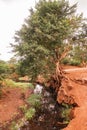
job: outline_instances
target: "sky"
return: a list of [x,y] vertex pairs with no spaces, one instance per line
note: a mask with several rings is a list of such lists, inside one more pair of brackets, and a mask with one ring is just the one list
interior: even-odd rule
[[[24,20],[29,14],[29,9],[32,7],[34,7],[36,1],[39,1],[37,0],[0,0],[0,60],[4,60],[7,61],[14,55],[11,52],[11,47],[9,45],[14,42],[14,36],[16,31],[19,30],[20,30],[21,27],[24,22]],[[69,0],[71,5],[72,4],[73,4],[78,2],[77,11],[78,13],[83,12],[83,14],[86,18],[87,16],[87,0]]]

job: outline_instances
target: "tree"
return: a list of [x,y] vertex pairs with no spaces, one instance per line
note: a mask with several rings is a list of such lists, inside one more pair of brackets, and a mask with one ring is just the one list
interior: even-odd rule
[[82,64],[81,63],[83,64],[87,62],[87,23],[86,22],[82,24],[80,29],[75,37],[73,37],[73,43],[74,45],[71,54],[72,52],[72,59],[78,63]]
[[13,50],[18,55],[20,60],[21,68],[25,74],[29,74],[34,77],[35,77],[39,74],[52,74],[56,72],[56,77],[58,80],[60,73],[59,75],[60,71],[59,66],[61,59],[65,57],[70,49],[70,47],[74,41],[73,39],[77,34],[81,28],[83,19],[82,20],[82,15],[75,15],[77,4],[70,6],[68,1],[62,0],[41,0],[36,4],[35,8],[30,10],[30,14],[28,18],[25,21],[25,22],[20,30],[15,33],[15,42],[17,42],[16,44],[12,44]]
[[5,75],[6,77],[9,72],[9,66],[8,65],[5,61],[1,60],[0,61],[0,77],[1,79],[3,77],[4,79]]

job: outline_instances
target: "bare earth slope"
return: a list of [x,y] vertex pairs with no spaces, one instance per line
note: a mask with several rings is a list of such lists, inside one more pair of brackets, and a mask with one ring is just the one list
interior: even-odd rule
[[20,118],[21,115],[20,110],[19,108],[21,108],[19,107],[25,104],[25,102],[22,95],[24,94],[25,95],[25,99],[31,94],[31,90],[26,90],[25,92],[20,88],[12,88],[6,87],[8,88],[4,88],[3,87],[4,91],[2,98],[0,100],[0,128],[3,128],[1,127],[8,124],[13,120],[15,120],[15,118]]
[[75,69],[71,68],[73,69],[67,69],[65,70],[66,74],[64,75],[69,79],[67,80],[68,79],[63,80],[62,86],[59,91],[58,94],[58,99],[57,99],[60,103],[64,101],[65,102],[71,104],[77,104],[77,105],[72,112],[72,119],[69,124],[64,130],[87,130],[87,68],[73,68]]

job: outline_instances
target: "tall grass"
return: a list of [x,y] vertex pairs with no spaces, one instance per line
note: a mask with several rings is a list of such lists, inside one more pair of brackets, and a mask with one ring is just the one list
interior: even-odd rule
[[5,79],[4,81],[5,87],[9,87],[16,88],[14,87],[25,89],[29,88],[34,89],[34,88],[33,84],[29,83],[16,82],[10,79]]

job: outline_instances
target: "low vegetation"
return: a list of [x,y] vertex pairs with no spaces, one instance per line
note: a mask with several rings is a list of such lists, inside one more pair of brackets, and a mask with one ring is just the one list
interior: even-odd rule
[[63,124],[64,123],[68,124],[69,123],[71,119],[70,118],[70,114],[71,110],[73,107],[73,106],[68,104],[62,103],[61,118],[62,116],[63,120]]
[[27,120],[32,120],[30,119],[34,118],[36,112],[38,108],[39,110],[41,103],[41,95],[33,94],[27,99],[27,104],[22,106],[19,107],[21,108],[19,108],[23,114],[23,118],[18,120],[16,121],[18,122],[15,122],[13,121],[10,126],[10,129],[13,130],[17,130],[25,124]]

